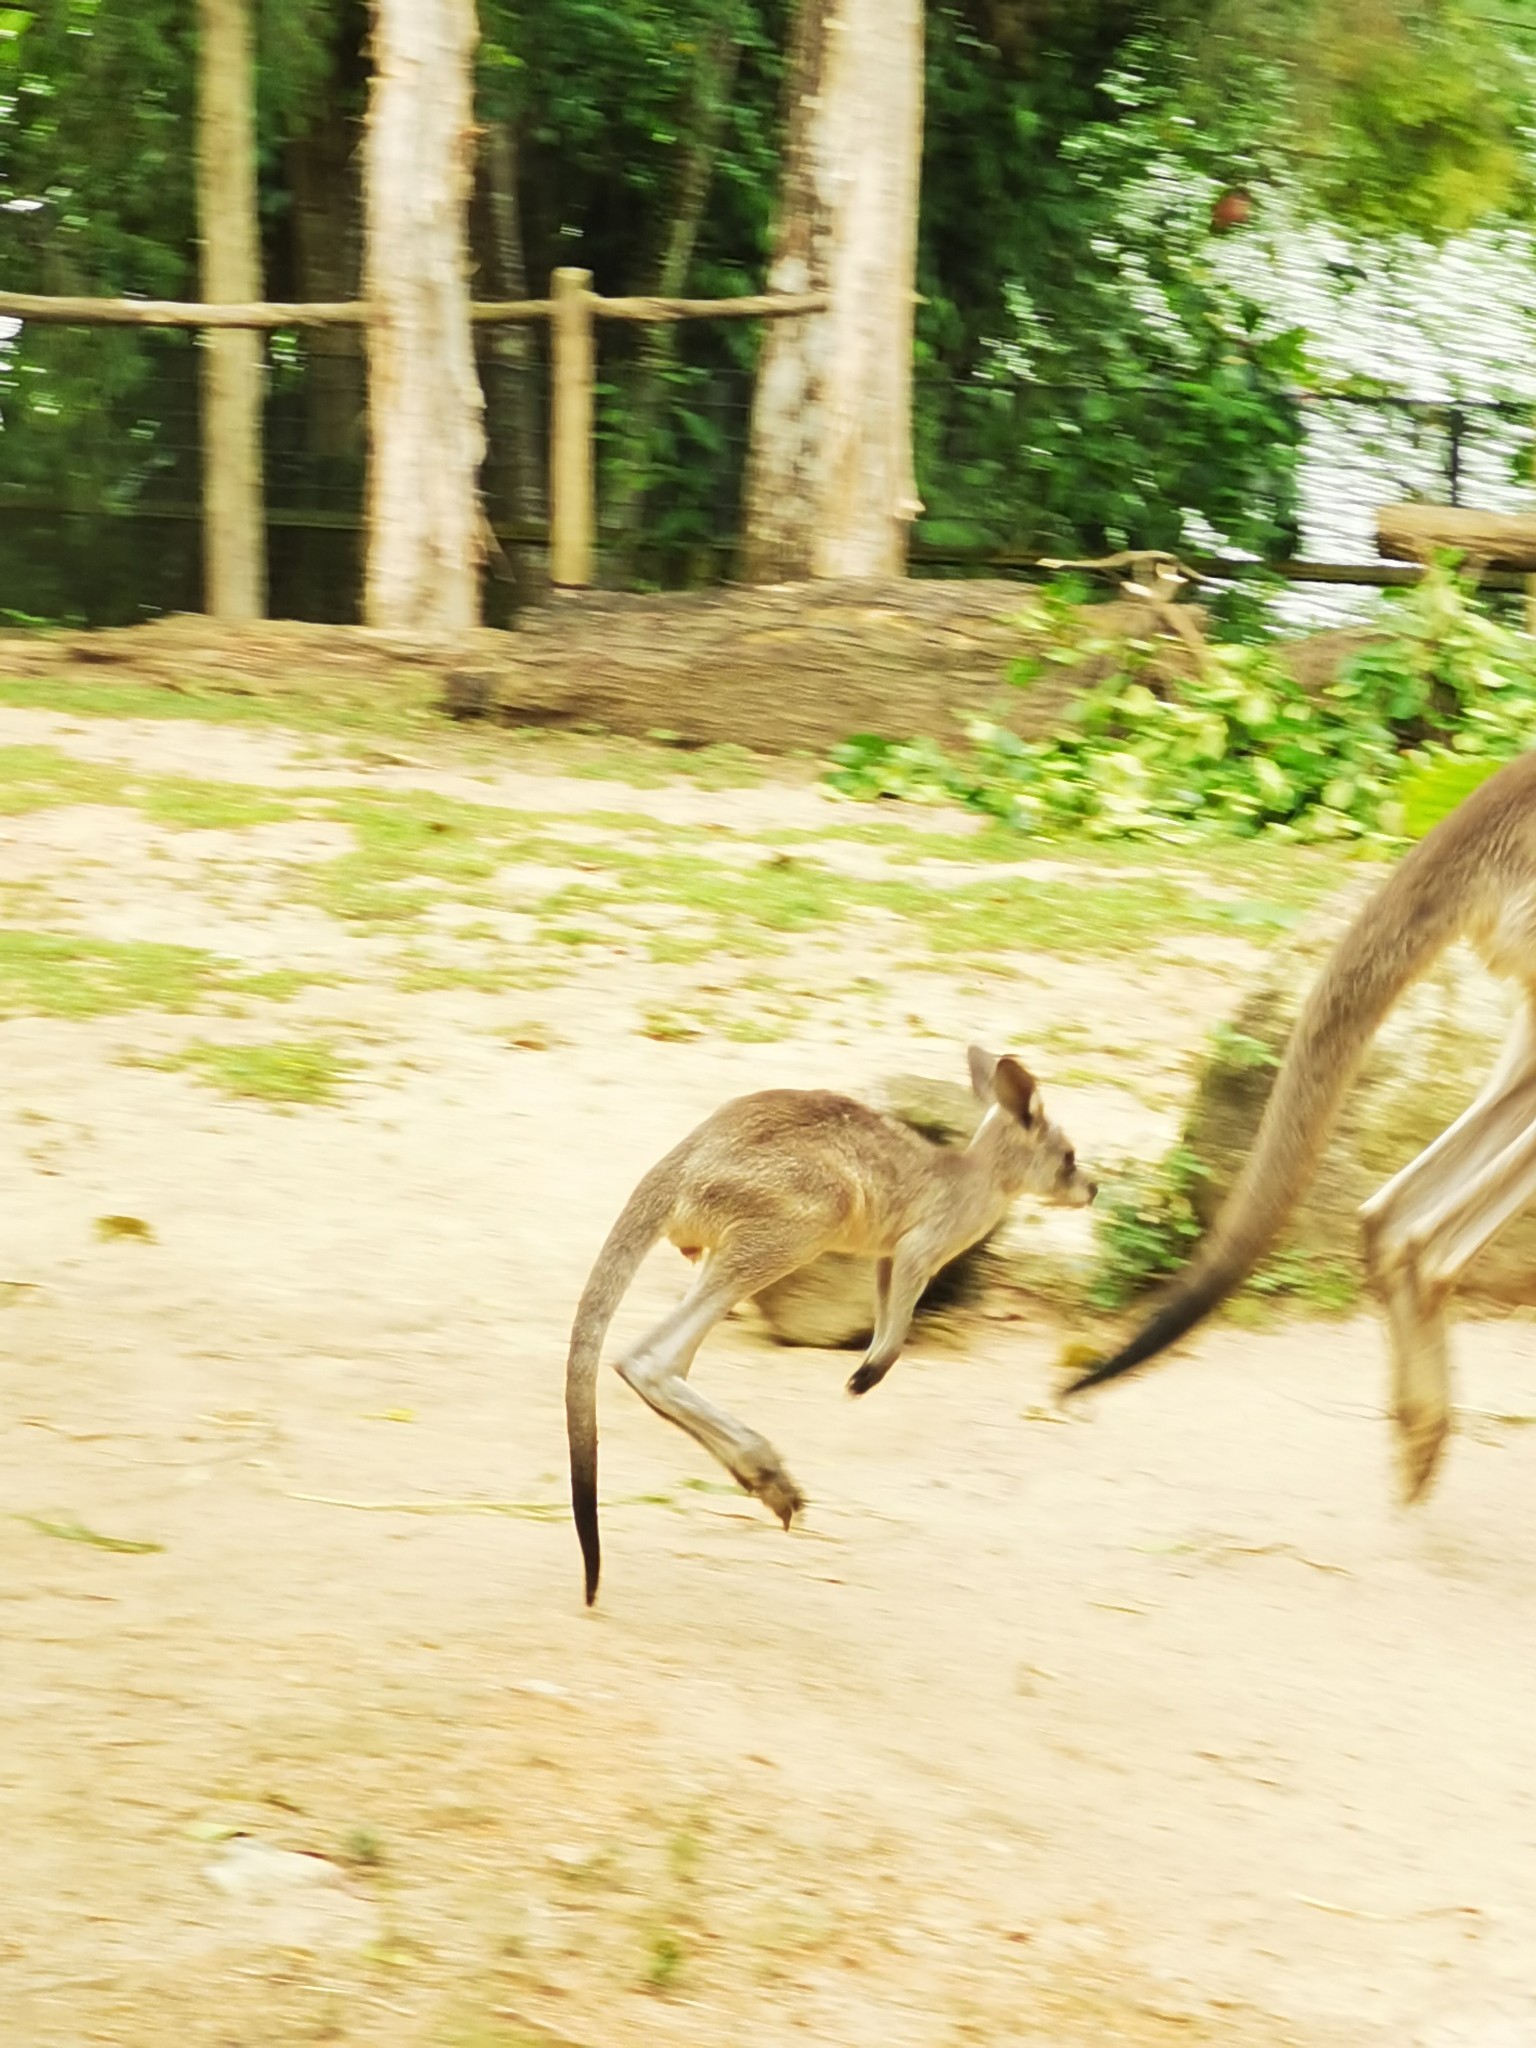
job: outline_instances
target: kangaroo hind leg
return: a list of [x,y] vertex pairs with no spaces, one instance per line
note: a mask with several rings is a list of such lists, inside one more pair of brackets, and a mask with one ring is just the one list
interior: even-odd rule
[[1445,1132],[1361,1209],[1368,1269],[1386,1310],[1393,1379],[1392,1409],[1403,1495],[1408,1503],[1423,1497],[1437,1469],[1450,1428],[1450,1374],[1446,1311],[1448,1299],[1467,1264],[1536,1192],[1536,1025],[1528,1008],[1517,1019],[1485,1090]]
[[653,1410],[689,1434],[718,1460],[745,1491],[761,1499],[787,1528],[806,1501],[772,1443],[696,1392],[686,1378],[704,1338],[740,1300],[768,1286],[804,1261],[804,1255],[776,1243],[761,1241],[753,1245],[724,1245],[706,1254],[688,1295],[617,1363],[617,1371]]
[[928,1247],[908,1237],[899,1241],[892,1259],[880,1262],[877,1283],[877,1320],[865,1358],[848,1380],[847,1391],[856,1397],[865,1394],[880,1383],[900,1356],[919,1299],[935,1267]]

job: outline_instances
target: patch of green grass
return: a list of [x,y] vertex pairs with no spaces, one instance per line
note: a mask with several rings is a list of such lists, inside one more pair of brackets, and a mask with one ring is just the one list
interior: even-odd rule
[[695,1006],[649,1005],[641,1010],[637,1028],[640,1035],[661,1042],[686,1042],[699,1039],[706,1034],[707,1025]]
[[[629,904],[670,904],[696,921],[698,929],[645,935],[650,956],[665,964],[687,964],[721,948],[739,956],[778,950],[787,938],[870,917],[897,919],[921,931],[935,953],[985,963],[1001,953],[1116,954],[1193,931],[1261,936],[1288,926],[1339,877],[1338,857],[1308,857],[1290,848],[1283,864],[1259,850],[1223,850],[1218,876],[1200,862],[1151,847],[1073,849],[1069,875],[990,874],[941,886],[907,876],[860,878],[841,873],[803,852],[778,851],[748,863],[707,858],[708,834],[615,813],[583,822],[616,835],[613,844],[568,839],[568,821],[407,791],[351,793],[325,803],[327,814],[353,827],[357,847],[306,879],[324,908],[344,920],[398,926],[417,922],[434,902],[493,903],[500,869],[519,862],[568,870],[573,878],[534,903],[543,943],[575,947],[605,943],[609,921],[625,926]],[[915,851],[984,861],[1042,851],[1016,834],[940,835],[881,825],[841,828],[847,837],[880,838]]]
[[85,667],[49,677],[0,679],[0,703],[76,716],[272,726],[342,736],[362,732],[396,736],[454,730],[435,710],[436,679],[418,667],[385,673],[372,664],[354,674],[321,675],[304,669],[300,655],[290,676],[257,684],[199,676],[190,672],[173,682],[151,677],[130,682],[107,680]]
[[545,942],[573,949],[579,949],[604,943],[604,934],[595,928],[573,924],[553,923],[542,923],[539,928],[539,937]]
[[147,1008],[187,1013],[221,998],[284,1001],[321,978],[295,969],[247,973],[201,949],[164,943],[108,941],[73,933],[0,927],[0,1016],[25,1014],[82,1019]]
[[533,1051],[549,1051],[559,1049],[571,1043],[561,1032],[544,1020],[526,1019],[500,1033],[504,1043],[515,1049]]
[[[547,896],[538,908],[546,920],[593,910],[621,916],[626,901],[670,903],[714,928],[714,946],[740,955],[777,950],[785,938],[871,916],[899,920],[923,933],[935,954],[985,963],[1002,953],[1040,951],[1066,956],[1102,956],[1137,950],[1186,932],[1265,934],[1285,928],[1338,879],[1337,861],[1299,862],[1284,878],[1266,869],[1254,874],[1265,893],[1249,897],[1242,868],[1223,862],[1218,890],[1206,869],[1140,848],[1105,874],[1090,866],[1066,879],[995,875],[943,886],[903,877],[869,879],[846,876],[806,856],[779,854],[750,866],[712,862],[694,852],[641,854],[610,860],[603,881],[584,879]],[[710,949],[703,933],[657,935],[649,944],[664,954]]]
[[650,1991],[663,1994],[672,1989],[682,1974],[686,1961],[686,1949],[679,1933],[670,1927],[662,1927],[653,1931],[650,1937],[643,1980]]
[[239,829],[255,825],[288,820],[296,815],[295,805],[259,787],[184,778],[159,777],[145,782],[137,800],[152,822],[175,829]]
[[779,1043],[793,1034],[794,1027],[805,1016],[805,1004],[785,990],[771,990],[761,994],[754,1001],[742,990],[723,1024],[723,1034],[727,1040],[737,1043]]
[[[628,908],[641,903],[671,905],[691,921],[684,931],[643,932],[640,940],[658,963],[687,965],[720,950],[741,958],[781,950],[787,940],[859,921],[904,924],[944,961],[989,965],[1011,954],[1115,955],[1201,932],[1261,937],[1288,926],[1339,877],[1340,858],[1297,850],[1223,846],[1217,863],[1151,846],[1062,848],[1073,872],[1059,877],[996,872],[967,879],[960,862],[1039,858],[1046,846],[997,826],[976,834],[933,833],[880,821],[853,821],[828,835],[883,844],[897,857],[952,859],[958,864],[952,887],[904,875],[851,877],[796,849],[812,842],[806,834],[782,833],[778,851],[751,861],[710,859],[706,849],[716,834],[616,812],[583,822],[613,836],[604,844],[575,839],[569,819],[447,799],[425,791],[300,793],[302,810],[350,826],[354,849],[296,879],[294,887],[342,922],[399,930],[417,925],[436,904],[504,905],[503,868],[520,863],[569,872],[571,881],[517,907],[535,912],[545,947],[582,948],[637,933]],[[296,803],[256,788],[164,778],[136,784],[47,748],[0,750],[0,802],[23,808],[71,800],[130,802],[165,825],[238,828],[295,815]],[[406,986],[507,986],[501,968],[429,969],[411,965]],[[736,1036],[780,1035],[780,1022],[740,1020]]]
[[501,867],[520,860],[560,866],[572,863],[577,855],[544,834],[542,821],[521,812],[465,803],[419,791],[351,792],[328,798],[313,793],[308,806],[353,829],[355,848],[307,874],[298,886],[332,916],[351,922],[398,925],[417,921],[434,902],[448,900],[493,905],[495,880]]
[[287,819],[295,815],[295,805],[258,786],[176,777],[135,777],[117,766],[80,759],[61,749],[44,745],[0,747],[0,814],[14,815],[72,804],[97,804],[138,808],[156,824],[176,829],[234,829]]
[[419,994],[458,989],[498,995],[512,989],[543,989],[559,985],[566,977],[559,968],[548,963],[519,962],[509,958],[453,962],[438,960],[416,949],[407,948],[396,965],[395,984],[404,993]]
[[316,1105],[334,1102],[345,1082],[359,1072],[359,1063],[340,1054],[330,1040],[310,1039],[239,1045],[224,1045],[198,1040],[159,1064],[168,1068],[182,1068],[228,1095],[282,1105]]
[[349,1830],[339,1846],[339,1859],[344,1863],[360,1869],[377,1869],[386,1862],[386,1854],[382,1839],[374,1830],[364,1826],[358,1826]]
[[121,804],[129,801],[130,780],[121,769],[78,759],[52,746],[0,746],[0,814],[13,815],[69,804]]
[[225,972],[215,957],[197,948],[145,942],[119,943],[62,933],[0,929],[0,1015],[34,1014],[62,1018],[90,1018],[138,1008],[189,1011],[226,985]]
[[334,986],[342,977],[330,974],[322,975],[310,971],[291,969],[275,969],[225,975],[221,985],[223,991],[232,996],[279,1002],[288,1000],[307,988],[320,985]]
[[1113,955],[1145,949],[1174,934],[1231,930],[1231,905],[1212,900],[1178,874],[1151,874],[1127,880],[1043,881],[1026,877],[999,877],[945,891],[916,891],[909,885],[898,885],[905,913],[924,924],[935,952],[979,958],[998,951],[1043,951],[1064,957]]
[[647,955],[652,962],[662,965],[691,965],[709,957],[718,950],[718,941],[713,937],[692,937],[673,932],[654,933],[647,941]]
[[676,770],[700,787],[710,791],[759,786],[765,779],[771,764],[763,758],[736,744],[725,742],[675,752]]

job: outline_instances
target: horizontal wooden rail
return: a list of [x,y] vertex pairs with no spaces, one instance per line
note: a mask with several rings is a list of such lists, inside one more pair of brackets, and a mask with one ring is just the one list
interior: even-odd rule
[[[309,327],[363,326],[372,313],[368,302],[215,304],[127,298],[68,297],[0,291],[0,317],[40,323],[202,329],[282,330]],[[696,318],[775,318],[822,311],[827,302],[822,294],[770,294],[714,300],[590,296],[594,317],[633,322],[667,323]],[[552,299],[472,303],[471,320],[482,325],[522,323],[551,317]]]
[[592,309],[597,318],[623,321],[664,323],[694,318],[782,318],[823,311],[829,303],[826,294],[805,294],[771,294],[711,300],[697,300],[638,297],[607,298],[593,294]]
[[[133,504],[41,502],[0,490],[0,519],[116,520],[188,524],[200,521],[203,509],[197,502],[153,501]],[[265,524],[271,529],[322,533],[359,534],[365,529],[360,512],[298,507],[267,507]],[[503,545],[544,546],[548,540],[548,523],[541,521],[514,525],[491,523],[490,530]]]
[[0,292],[0,316],[41,323],[181,328],[287,329],[302,326],[322,327],[364,324],[370,312],[366,302],[219,305],[140,299],[69,297]]
[[[1269,563],[1251,559],[1235,561],[1195,556],[1181,557],[1195,572],[1217,581],[1236,581],[1249,576],[1268,575],[1287,583],[1387,588],[1411,586],[1421,581],[1424,571],[1417,565],[1377,562],[1355,564],[1292,560]],[[973,551],[913,542],[909,556],[914,565],[1051,574],[1037,554],[1013,550]],[[1483,587],[1498,589],[1524,589],[1525,577],[1515,572],[1488,571],[1477,579]]]

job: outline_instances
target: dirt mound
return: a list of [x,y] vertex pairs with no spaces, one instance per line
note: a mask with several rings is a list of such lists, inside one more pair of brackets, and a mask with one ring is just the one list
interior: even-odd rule
[[[1009,687],[1010,668],[1023,656],[1051,653],[1050,641],[1018,624],[1024,589],[1008,581],[849,581],[649,594],[567,592],[521,614],[515,631],[485,629],[445,638],[280,620],[233,628],[198,615],[179,615],[137,627],[0,638],[0,671],[41,676],[82,662],[166,688],[196,682],[293,694],[314,686],[434,679],[442,707],[454,716],[666,738],[686,746],[732,743],[769,754],[817,753],[856,732],[956,741],[968,717],[995,716],[1026,738],[1050,730],[1075,696],[1101,679],[1114,653],[1052,666],[1023,690]],[[1308,687],[1320,687],[1361,636],[1342,632],[1291,643],[1286,657]],[[1093,631],[1107,641],[1157,638],[1162,628],[1149,605],[1119,599],[1093,608]],[[1169,644],[1170,666],[1189,659],[1180,645]]]

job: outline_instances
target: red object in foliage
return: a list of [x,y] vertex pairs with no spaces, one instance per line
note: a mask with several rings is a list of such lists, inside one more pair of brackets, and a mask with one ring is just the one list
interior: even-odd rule
[[1221,194],[1213,204],[1210,221],[1212,232],[1222,233],[1243,225],[1249,220],[1252,210],[1251,196],[1244,188],[1232,188]]

